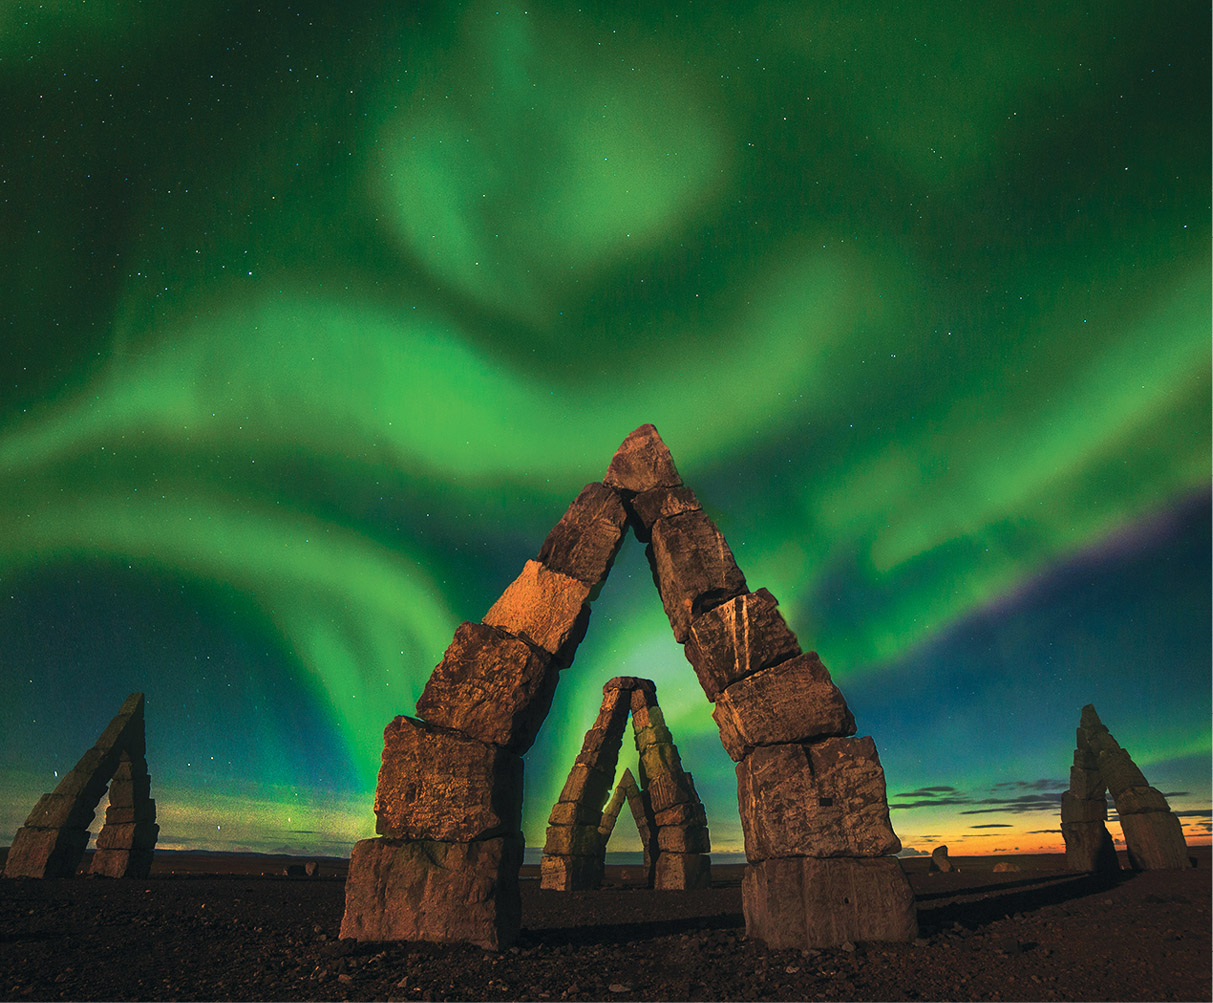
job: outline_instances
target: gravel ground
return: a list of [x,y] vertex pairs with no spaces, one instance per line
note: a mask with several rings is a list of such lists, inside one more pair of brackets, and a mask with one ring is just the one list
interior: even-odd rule
[[341,876],[306,878],[245,874],[160,873],[141,881],[11,879],[0,881],[0,997],[7,999],[129,1000],[438,999],[610,1000],[1210,1000],[1211,890],[1208,848],[1202,848],[1192,871],[1128,874],[1109,881],[1047,868],[995,874],[986,866],[947,875],[926,875],[919,860],[906,864],[919,902],[921,937],[912,944],[857,944],[821,951],[771,951],[744,938],[738,868],[721,867],[711,890],[669,893],[622,887],[620,870],[607,871],[616,886],[579,894],[541,891],[534,880],[523,881],[523,934],[518,944],[499,955],[463,945],[353,943],[336,939],[344,902]]

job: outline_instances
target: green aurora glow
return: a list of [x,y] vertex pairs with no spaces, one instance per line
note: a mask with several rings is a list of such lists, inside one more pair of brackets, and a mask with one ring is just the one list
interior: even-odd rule
[[[342,846],[367,831],[383,725],[412,706],[459,621],[478,620],[629,430],[651,420],[731,544],[752,587],[769,586],[804,645],[819,650],[882,752],[892,794],[942,784],[971,789],[1065,775],[1080,705],[1094,700],[1116,737],[1185,792],[1181,807],[1208,811],[1210,730],[1207,511],[1210,469],[1209,11],[1183,3],[1162,20],[1126,1],[1087,11],[1030,3],[999,13],[955,2],[923,12],[831,3],[533,10],[510,4],[287,6],[192,3],[189,9],[113,1],[12,6],[0,18],[5,327],[0,344],[0,539],[6,779],[15,800],[3,823],[14,830],[54,768],[70,765],[132,688],[148,692],[149,757],[169,843]],[[737,846],[732,770],[634,544],[628,544],[528,764],[527,835],[533,845],[610,675],[650,676],[710,812],[717,847]],[[1104,571],[1074,582],[1067,568],[1138,560],[1137,542],[1171,562],[1156,584],[1172,598],[1116,593],[1134,637],[1094,601]],[[1043,617],[1030,598],[1058,580],[1082,630],[1030,687],[1013,685]],[[995,761],[975,747],[993,712],[1019,719]],[[1170,646],[1165,680],[1130,648],[1153,637]],[[954,814],[917,829],[908,810],[893,817],[907,844],[958,822]],[[238,836],[209,835],[224,810],[252,820]],[[997,657],[972,631],[1001,609]],[[301,733],[283,729],[281,704],[293,703]],[[968,671],[931,663],[949,651]],[[66,714],[70,735],[45,734]]]

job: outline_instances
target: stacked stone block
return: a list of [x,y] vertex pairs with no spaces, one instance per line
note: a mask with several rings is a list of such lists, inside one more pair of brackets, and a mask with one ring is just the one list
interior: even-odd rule
[[[590,610],[629,524],[646,549],[663,608],[714,710],[724,746],[738,764],[739,800],[749,862],[743,886],[747,931],[776,947],[818,947],[851,940],[912,939],[917,930],[912,894],[893,853],[900,846],[888,823],[883,774],[871,739],[853,738],[855,722],[815,653],[802,653],[769,591],[751,592],[724,538],[681,479],[655,427],[646,424],[626,437],[600,484],[587,485],[516,580],[478,624],[463,624],[417,704],[418,719],[399,718],[388,728],[376,802],[381,839],[359,843],[352,858],[342,936],[368,939],[467,940],[495,948],[517,935],[521,788],[516,758],[529,747],[550,703],[557,670],[570,664]],[[644,776],[658,861],[669,854],[666,881],[699,881],[696,859],[707,845],[690,776],[675,768],[654,732]],[[601,837],[587,803],[601,809],[610,784],[590,763],[577,763],[553,819],[571,859]],[[487,747],[464,762],[453,754],[468,741]],[[438,818],[443,810],[459,824]]]
[[[912,892],[894,855],[901,846],[890,825],[883,772],[871,738],[854,738],[854,719],[815,652],[804,653],[767,589],[750,590],[723,536],[679,479],[671,461],[653,441],[642,444],[659,474],[645,483],[620,481],[637,537],[650,540],[647,554],[671,627],[713,708],[724,748],[737,763],[738,797],[748,864],[742,884],[747,933],[775,947],[817,947],[857,940],[902,940],[916,937],[917,924]],[[658,820],[657,791],[650,791]]]
[[[378,838],[357,843],[351,858],[341,936],[367,940],[417,939],[470,942],[491,948],[505,947],[516,938],[520,925],[519,871],[523,849],[521,829],[523,761],[550,706],[560,669],[569,665],[588,624],[590,599],[599,591],[626,532],[626,514],[615,490],[591,483],[576,498],[538,552],[478,623],[462,623],[416,704],[417,718],[399,716],[387,726],[375,800]],[[600,782],[588,769],[576,779],[591,795]],[[608,775],[594,817],[585,821],[594,835],[610,780]],[[569,851],[586,847],[569,841]]]
[[1070,789],[1062,798],[1062,829],[1067,849],[1067,867],[1078,870],[1119,869],[1112,850],[1111,863],[1107,861],[1110,838],[1100,839],[1098,849],[1091,848],[1097,837],[1093,827],[1097,825],[1107,833],[1102,821],[1106,816],[1105,786],[1114,799],[1123,833],[1130,865],[1134,870],[1181,869],[1190,865],[1180,820],[1171,812],[1163,794],[1150,786],[1128,752],[1120,746],[1100,720],[1092,704],[1082,709]]
[[144,694],[131,694],[92,748],[87,751],[50,794],[43,795],[13,839],[3,873],[9,877],[67,877],[76,873],[90,836],[89,828],[108,783],[109,803],[90,868],[92,873],[112,877],[147,877],[158,833],[145,755]]

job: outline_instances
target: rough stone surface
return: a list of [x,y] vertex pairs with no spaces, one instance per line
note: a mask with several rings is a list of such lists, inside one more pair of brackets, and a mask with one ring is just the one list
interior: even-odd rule
[[583,764],[575,763],[571,770],[559,797],[560,802],[577,802],[588,806],[600,814],[607,799],[611,783],[611,777]]
[[1089,799],[1076,798],[1071,791],[1067,791],[1062,794],[1061,811],[1061,822],[1104,822],[1107,817],[1107,803],[1104,797]]
[[374,803],[378,833],[395,839],[465,841],[519,831],[521,827],[523,759],[504,749],[400,715],[385,728],[382,761]]
[[143,849],[99,849],[94,852],[89,873],[98,876],[115,878],[128,877],[138,879],[145,878],[149,875],[153,856],[152,848]]
[[563,891],[591,890],[601,887],[604,867],[602,857],[596,856],[546,856],[541,859],[540,868],[540,888]]
[[690,511],[657,522],[653,528],[651,543],[646,550],[663,605],[677,641],[686,642],[692,620],[704,612],[746,591],[746,582],[724,538],[709,517],[701,511]]
[[1120,822],[1124,835],[1130,866],[1135,870],[1183,869],[1189,866],[1188,852],[1179,819],[1169,811],[1161,812],[1155,811],[1121,815]]
[[948,847],[944,844],[933,849],[929,868],[929,872],[936,873],[947,873],[952,872],[955,868],[948,855]]
[[678,890],[710,887],[711,880],[710,859],[706,854],[697,852],[667,852],[659,853],[656,859],[654,881],[654,888],[661,890]]
[[595,856],[602,854],[604,842],[596,825],[567,826],[557,825],[548,825],[546,832],[544,855],[575,856]]
[[788,660],[801,653],[797,640],[778,611],[776,599],[764,588],[756,592],[740,595],[697,616],[691,622],[684,652],[691,664],[708,699],[714,701],[727,686],[760,670]]
[[643,543],[648,543],[651,538],[652,527],[658,520],[701,509],[700,504],[691,490],[685,487],[658,487],[635,495],[627,505],[633,530],[638,540]]
[[685,825],[706,825],[706,812],[701,802],[696,801],[692,803],[681,803],[654,813],[654,821],[658,827]]
[[669,451],[653,424],[645,424],[636,429],[625,438],[614,455],[602,482],[630,496],[658,487],[673,487],[681,485],[681,480]]
[[596,592],[606,578],[627,530],[627,514],[617,491],[601,483],[587,484],[543,542],[537,559],[550,569],[586,583]]
[[1101,749],[1099,756],[1099,770],[1107,785],[1109,794],[1115,799],[1122,791],[1132,788],[1149,787],[1148,782],[1127,751],[1122,748],[1109,750]]
[[655,683],[651,680],[639,677],[629,676],[616,676],[603,685],[604,694],[612,690],[626,690],[631,694],[636,691],[655,697]]
[[660,812],[673,807],[697,800],[688,774],[680,771],[679,774],[663,773],[646,778],[646,791],[651,803],[653,812]]
[[709,832],[706,825],[677,824],[673,825],[658,825],[657,841],[662,857],[668,851],[679,853],[708,853],[711,849]]
[[604,850],[607,841],[612,833],[619,814],[626,799],[626,792],[622,784],[618,783],[599,819],[598,830],[602,838],[602,843]]
[[823,737],[846,736],[855,734],[855,721],[843,697],[814,651],[794,657],[736,681],[718,693],[712,715],[717,724],[722,744],[734,761],[739,761],[755,746],[805,741]]
[[874,857],[897,852],[902,846],[890,825],[884,775],[871,737],[827,739],[810,745],[794,744],[760,747],[737,766],[739,807],[747,857],[750,861],[798,855],[821,857]]
[[549,818],[549,825],[590,825],[600,821],[603,816],[601,811],[593,806],[583,805],[577,802],[568,802],[558,801],[553,806]]
[[509,585],[483,618],[483,622],[526,640],[552,655],[561,668],[571,664],[574,652],[584,635],[588,624],[590,587],[577,579],[548,569],[540,561],[527,561],[521,574]]
[[351,855],[340,937],[365,941],[392,940],[463,941],[496,951],[509,946],[517,937],[522,917],[517,875],[522,861],[523,839],[516,834],[471,842],[444,842],[425,840],[368,839],[357,842]]
[[9,850],[4,869],[4,877],[60,878],[72,876],[76,871],[89,838],[89,830],[69,828],[44,829],[25,826],[17,830]]
[[1070,773],[1070,784],[1069,791],[1076,798],[1088,800],[1104,800],[1106,789],[1106,784],[1098,768],[1090,769],[1072,765]]
[[1112,838],[1102,821],[1084,822],[1062,822],[1060,827],[1065,845],[1066,868],[1073,871],[1094,872],[1117,871],[1121,869]]
[[1147,812],[1170,812],[1169,805],[1162,793],[1153,787],[1133,787],[1122,790],[1115,800],[1116,807],[1120,816]]
[[416,706],[418,715],[428,722],[461,731],[468,736],[522,753],[531,747],[550,706],[559,676],[551,655],[520,638],[492,625],[466,622],[459,626],[439,665],[434,669]]
[[911,887],[897,860],[892,857],[824,859],[809,857],[773,858],[747,866],[742,880],[743,904],[747,936],[761,940],[774,949],[815,949],[865,941],[910,941],[918,936],[917,916]]

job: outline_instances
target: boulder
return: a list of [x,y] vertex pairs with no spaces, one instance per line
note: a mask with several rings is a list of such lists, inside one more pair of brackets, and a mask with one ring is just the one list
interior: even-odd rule
[[801,653],[797,640],[778,611],[776,599],[764,588],[756,592],[740,595],[695,616],[690,625],[684,653],[691,664],[708,699],[714,702],[727,686],[760,670],[788,660]]
[[937,847],[932,851],[929,868],[929,873],[948,873],[952,872],[956,869],[950,860],[948,853],[948,848],[945,844]]
[[587,583],[595,595],[607,576],[627,530],[627,515],[617,491],[601,483],[587,484],[543,542],[537,559],[549,569]]
[[468,942],[494,951],[507,947],[517,938],[522,915],[517,875],[522,862],[523,842],[521,834],[513,834],[470,842],[448,842],[425,840],[367,839],[356,843],[351,856],[340,936],[364,941],[423,940],[442,942]]
[[1072,871],[1093,872],[1120,871],[1120,865],[1111,836],[1102,821],[1084,822],[1062,822],[1061,829],[1065,847],[1067,869]]
[[645,424],[631,432],[621,444],[611,460],[603,480],[603,484],[621,491],[626,498],[657,487],[673,487],[681,485],[681,480],[668,449],[653,424]]
[[709,888],[711,882],[710,859],[707,855],[697,852],[674,852],[668,851],[659,853],[656,860],[654,878],[654,888],[661,890],[679,890]]
[[743,876],[742,895],[747,937],[764,941],[770,949],[816,949],[863,941],[912,941],[919,935],[913,892],[897,860],[891,857],[822,859],[813,857],[776,857],[747,865]]
[[374,803],[378,833],[397,839],[455,841],[464,842],[521,830],[523,762],[520,756],[499,747],[404,716],[398,716],[385,728],[382,761]]
[[545,889],[563,891],[592,890],[601,887],[603,875],[603,859],[598,855],[592,856],[545,856],[540,861],[540,888]]
[[627,505],[633,530],[638,540],[643,543],[648,543],[651,538],[652,527],[660,519],[668,518],[688,512],[700,510],[700,504],[691,490],[685,487],[658,487],[640,493],[631,498]]
[[459,731],[482,742],[498,745],[520,754],[530,748],[549,710],[559,675],[551,655],[523,639],[487,624],[465,622],[456,629],[452,642],[431,675],[416,705],[417,714],[428,722]]
[[711,848],[708,828],[702,824],[676,824],[657,827],[657,842],[661,855],[658,860],[668,851],[679,853],[701,854],[710,852]]
[[1106,799],[1102,796],[1096,799],[1083,799],[1075,797],[1072,792],[1067,791],[1062,794],[1061,809],[1061,822],[1104,822],[1107,817],[1107,806]]
[[1168,810],[1121,815],[1120,822],[1124,835],[1129,863],[1133,870],[1151,870],[1184,869],[1189,866],[1188,852],[1179,819]]
[[999,873],[1018,872],[1022,869],[1019,864],[1009,861],[1000,861],[993,866],[993,873]]
[[774,857],[803,856],[824,857],[874,857],[897,852],[902,847],[890,824],[884,774],[871,737],[855,738],[830,738],[814,744],[792,744],[758,747],[737,766],[739,806],[747,858],[752,862]]
[[682,643],[686,641],[692,620],[704,612],[746,591],[746,582],[724,538],[708,516],[701,511],[689,511],[657,522],[653,528],[651,542],[646,551],[665,610],[677,641]]
[[1162,793],[1153,787],[1145,786],[1143,787],[1131,787],[1123,789],[1115,800],[1117,811],[1120,816],[1150,812],[1170,812],[1169,804]]
[[550,856],[600,856],[604,849],[603,839],[596,825],[575,825],[571,826],[549,825],[546,831],[544,854]]
[[811,740],[829,736],[849,736],[855,733],[855,722],[843,697],[815,652],[808,652],[756,672],[732,683],[718,693],[712,715],[717,724],[722,744],[734,761],[740,761],[753,747]]
[[567,667],[587,628],[590,608],[586,603],[591,590],[589,586],[575,578],[550,570],[539,561],[527,561],[521,574],[509,585],[483,618],[483,622],[526,640],[552,655],[559,667]]

